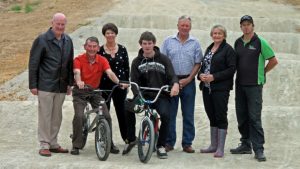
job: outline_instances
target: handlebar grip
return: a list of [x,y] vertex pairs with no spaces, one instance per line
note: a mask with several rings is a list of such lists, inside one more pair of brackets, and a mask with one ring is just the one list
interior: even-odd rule
[[126,84],[130,84],[130,81],[119,80],[119,84],[122,83]]

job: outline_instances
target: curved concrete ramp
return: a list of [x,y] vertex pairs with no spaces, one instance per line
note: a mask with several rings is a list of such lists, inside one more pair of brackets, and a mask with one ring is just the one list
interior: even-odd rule
[[[201,93],[197,90],[196,110],[195,115],[196,137],[193,145],[196,150],[196,154],[187,154],[182,152],[180,143],[182,132],[181,126],[182,120],[180,113],[177,119],[178,127],[178,140],[174,151],[170,152],[167,160],[159,160],[154,152],[149,164],[141,164],[138,159],[137,149],[135,147],[128,156],[116,155],[111,154],[106,162],[102,162],[97,159],[94,147],[94,135],[89,136],[87,146],[78,156],[55,154],[50,158],[45,158],[38,155],[37,128],[37,99],[28,93],[27,71],[0,87],[0,92],[10,92],[19,97],[24,97],[27,101],[0,101],[0,136],[0,168],[111,168],[115,169],[122,168],[138,169],[147,168],[170,168],[174,169],[191,168],[300,168],[299,156],[300,144],[299,126],[300,116],[300,36],[299,32],[300,22],[300,12],[287,5],[272,3],[266,0],[188,0],[184,1],[180,0],[122,0],[102,17],[97,19],[90,25],[82,27],[71,34],[74,42],[76,55],[84,50],[82,46],[87,36],[97,36],[103,44],[104,40],[100,30],[104,23],[115,22],[119,28],[118,42],[127,47],[131,62],[137,54],[139,48],[138,41],[140,34],[146,30],[152,31],[157,36],[157,44],[160,45],[165,37],[177,32],[176,26],[178,17],[184,14],[191,15],[193,22],[192,34],[200,40],[203,50],[211,43],[210,28],[215,24],[223,24],[228,30],[228,41],[231,45],[241,34],[239,26],[239,18],[245,14],[253,15],[256,32],[268,40],[275,51],[280,64],[271,72],[267,74],[267,83],[264,88],[263,124],[266,138],[265,151],[268,161],[264,163],[259,163],[254,160],[252,155],[231,155],[229,149],[237,146],[240,137],[237,128],[234,104],[234,91],[231,92],[228,115],[229,123],[228,135],[225,150],[225,159],[214,159],[211,154],[200,154],[199,149],[209,144],[209,124],[203,106]],[[71,142],[69,135],[72,130],[73,107],[71,102],[72,98],[68,96],[63,108],[63,121],[59,137],[60,144],[71,149]],[[120,137],[115,112],[112,110],[114,142],[122,151],[124,144]]]

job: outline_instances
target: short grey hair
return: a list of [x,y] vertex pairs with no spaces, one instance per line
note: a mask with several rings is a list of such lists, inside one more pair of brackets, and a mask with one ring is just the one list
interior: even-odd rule
[[178,22],[181,20],[185,20],[186,19],[190,21],[191,23],[192,20],[190,19],[192,18],[186,15],[183,15],[178,18]]
[[222,31],[226,40],[227,34],[227,32],[225,27],[221,25],[216,25],[212,27],[211,30],[210,35],[212,36],[213,31],[216,29],[222,30],[221,31],[221,33]]
[[88,37],[86,40],[85,45],[89,42],[96,42],[97,44],[98,45],[99,45],[99,41],[97,37],[91,36],[92,37]]

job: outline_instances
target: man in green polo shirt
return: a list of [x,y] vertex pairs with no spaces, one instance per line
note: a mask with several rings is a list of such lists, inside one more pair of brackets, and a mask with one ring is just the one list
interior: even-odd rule
[[[252,146],[255,153],[254,158],[260,161],[266,161],[263,144],[265,143],[264,134],[261,118],[262,104],[262,98],[263,86],[266,81],[265,74],[275,67],[278,63],[274,53],[272,49],[266,41],[254,32],[254,28],[253,17],[246,15],[240,19],[240,26],[243,33],[243,36],[237,39],[234,46],[237,54],[237,62],[236,88],[235,92],[236,96],[235,100],[236,104],[236,112],[238,124],[238,128],[241,135],[240,139],[241,143],[237,148],[229,150],[233,154],[252,154]],[[264,64],[267,59],[267,65]]]

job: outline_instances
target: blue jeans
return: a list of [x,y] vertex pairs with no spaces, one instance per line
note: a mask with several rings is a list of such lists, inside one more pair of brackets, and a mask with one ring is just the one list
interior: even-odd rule
[[183,119],[183,126],[182,147],[188,146],[192,145],[192,141],[193,141],[195,136],[194,117],[195,100],[196,90],[195,80],[193,80],[183,88],[180,92],[178,96],[174,97],[171,98],[170,118],[169,125],[169,133],[168,135],[166,144],[172,146],[173,148],[176,142],[176,120],[178,108],[179,98],[181,101],[181,107]]

